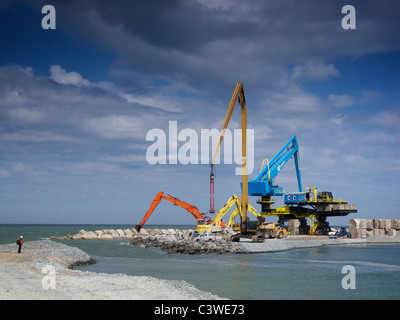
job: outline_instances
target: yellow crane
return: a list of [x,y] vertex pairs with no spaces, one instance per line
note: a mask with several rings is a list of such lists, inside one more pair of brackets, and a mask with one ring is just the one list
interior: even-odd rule
[[[248,187],[247,164],[246,144],[247,140],[247,114],[243,83],[238,82],[230,102],[229,106],[222,129],[220,135],[219,140],[212,159],[211,164],[211,171],[213,174],[213,169],[214,163],[224,137],[225,131],[228,125],[237,102],[239,102],[241,106],[241,119],[242,141],[242,194],[240,204],[241,202],[241,232],[245,232],[247,229],[247,221],[248,199]],[[213,184],[212,186],[212,191],[213,193]],[[214,196],[212,193],[212,198]]]

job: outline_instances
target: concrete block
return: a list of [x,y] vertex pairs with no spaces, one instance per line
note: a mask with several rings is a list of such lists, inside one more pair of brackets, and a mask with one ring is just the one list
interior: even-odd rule
[[368,230],[368,229],[372,230],[374,227],[373,223],[373,219],[365,219],[364,221],[365,225],[364,228]]
[[373,236],[378,236],[385,235],[385,229],[373,229]]
[[397,236],[397,230],[395,229],[390,229],[388,230],[387,230],[385,234],[388,236]]
[[297,219],[289,219],[288,222],[288,227],[291,228],[298,228],[299,226],[299,220]]
[[350,227],[359,228],[361,227],[361,222],[360,220],[362,219],[349,219],[349,225]]

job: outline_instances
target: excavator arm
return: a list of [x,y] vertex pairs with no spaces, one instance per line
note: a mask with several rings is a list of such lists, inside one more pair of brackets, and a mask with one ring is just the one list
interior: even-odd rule
[[256,178],[248,182],[249,195],[254,196],[270,196],[283,195],[283,190],[277,186],[273,186],[274,181],[279,172],[288,161],[293,157],[294,157],[299,190],[302,193],[302,188],[301,175],[299,165],[299,147],[297,141],[297,139],[294,135],[282,148],[266,166],[260,172],[256,177]]
[[140,230],[146,222],[154,210],[161,201],[163,199],[168,201],[187,210],[188,212],[192,214],[196,221],[196,223],[202,223],[206,220],[205,219],[203,215],[196,207],[192,205],[182,201],[177,198],[170,195],[169,194],[165,195],[163,191],[162,191],[157,194],[153,200],[151,205],[145,215],[142,219],[139,224],[135,226],[135,229],[139,232]]
[[[237,215],[240,214],[240,206],[239,208],[234,210],[231,215],[229,219],[228,225],[229,227],[233,227],[234,223],[234,220]],[[248,211],[253,214],[257,219],[258,217],[259,219],[260,215],[256,210],[256,209],[249,204],[248,207]]]
[[213,224],[216,226],[220,225],[221,221],[221,220],[224,216],[234,204],[236,204],[237,210],[241,210],[241,206],[239,198],[237,195],[232,195],[224,206],[224,207],[220,209],[216,215],[215,220],[214,218]]
[[[241,107],[241,119],[242,141],[242,189],[241,204],[242,208],[241,213],[241,218],[242,222],[241,227],[242,231],[246,231],[246,227],[248,204],[248,186],[247,163],[246,147],[247,139],[247,114],[246,103],[244,94],[243,83],[238,82],[232,97],[230,103],[224,122],[221,132],[220,137],[211,162],[211,169],[213,170],[214,162],[219,150],[224,137],[224,134],[228,125],[235,107],[239,100]],[[213,184],[212,186],[212,192],[213,190]],[[211,196],[213,199],[213,194]]]

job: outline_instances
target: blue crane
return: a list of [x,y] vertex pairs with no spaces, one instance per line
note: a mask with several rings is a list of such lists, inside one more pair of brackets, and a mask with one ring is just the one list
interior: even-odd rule
[[296,136],[293,136],[282,148],[274,157],[272,160],[267,163],[267,164],[253,180],[248,181],[248,194],[251,196],[261,196],[263,197],[280,196],[284,195],[284,192],[282,188],[273,185],[274,181],[277,176],[279,172],[288,161],[294,156],[299,192],[303,192],[302,191],[301,175],[299,165],[299,148]]

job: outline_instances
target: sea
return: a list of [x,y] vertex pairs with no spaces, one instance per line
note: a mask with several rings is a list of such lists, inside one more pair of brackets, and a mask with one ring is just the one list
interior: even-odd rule
[[[204,291],[210,292],[220,297],[238,300],[325,300],[400,300],[400,245],[392,244],[334,246],[290,250],[282,252],[249,254],[199,255],[169,254],[155,248],[145,248],[129,245],[129,239],[115,239],[113,240],[56,240],[68,245],[80,248],[96,260],[95,264],[75,268],[79,270],[106,273],[120,273],[137,276],[147,276],[171,280],[183,280]],[[77,233],[82,229],[89,231],[104,229],[132,228],[132,225],[12,225],[0,225],[0,244],[14,243],[21,234],[25,242],[37,240],[48,239],[52,236],[60,237]],[[177,228],[184,229],[195,228],[192,226],[169,225],[146,225],[146,228]]]

